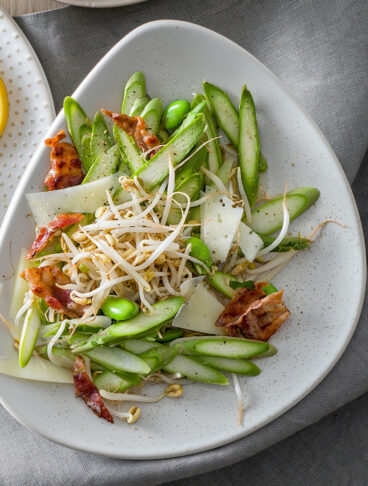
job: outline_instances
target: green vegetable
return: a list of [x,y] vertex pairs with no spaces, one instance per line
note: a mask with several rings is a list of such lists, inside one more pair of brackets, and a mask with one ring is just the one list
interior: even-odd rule
[[180,354],[195,355],[213,356],[229,358],[251,358],[261,354],[269,350],[269,344],[266,342],[248,340],[241,338],[223,337],[219,337],[206,337],[184,338],[176,342],[171,343]]
[[263,153],[260,153],[259,160],[259,165],[258,169],[260,173],[261,173],[265,172],[268,168],[268,164],[266,160],[262,154]]
[[179,126],[182,122],[190,109],[190,103],[185,100],[175,100],[168,105],[165,109],[163,115],[163,120],[164,126],[166,130],[172,130]]
[[204,364],[220,370],[229,372],[251,376],[256,376],[260,374],[260,369],[251,361],[243,359],[236,359],[226,358],[207,356],[198,356],[196,359]]
[[254,281],[250,280],[248,280],[243,282],[235,281],[230,281],[229,284],[232,289],[236,290],[240,288],[244,288],[252,290],[254,290],[255,286],[254,285]]
[[[180,192],[188,195],[191,201],[198,199],[204,180],[204,174],[194,173],[181,183],[179,186],[175,187],[175,192]],[[180,208],[173,203],[168,216],[167,220],[167,224],[178,224],[182,217],[182,213]],[[188,203],[187,199],[184,195],[180,194],[176,194],[173,196],[173,200],[182,205]],[[191,212],[189,212],[188,217],[189,219]]]
[[178,328],[169,328],[164,331],[160,331],[161,337],[157,335],[155,338],[155,340],[161,343],[169,342],[175,339],[176,339],[180,338],[183,334],[183,330]]
[[266,293],[264,294],[269,295],[273,293],[277,292],[277,291],[276,287],[269,283],[268,284],[262,287],[262,290]]
[[113,146],[109,148],[107,152],[102,152],[98,155],[93,164],[90,168],[82,183],[83,184],[91,182],[110,175],[116,172],[119,165],[120,159],[120,153],[119,149],[117,145],[113,145]]
[[[296,237],[290,236],[286,236],[277,247],[276,247],[271,251],[281,253],[286,252],[292,249],[296,251],[300,251],[309,248],[311,241],[306,238]],[[276,238],[271,236],[259,235],[263,241],[265,246],[266,247],[273,243]]]
[[19,344],[19,364],[21,368],[25,367],[28,363],[32,355],[37,339],[38,335],[41,325],[41,320],[39,314],[38,307],[35,305],[30,312],[27,312],[23,325],[20,339]]
[[217,122],[229,139],[234,147],[238,148],[239,130],[239,123],[237,111],[226,93],[216,86],[208,82],[204,82],[203,85],[205,96],[216,118]]
[[[213,264],[210,252],[208,248],[203,241],[199,238],[195,237],[192,237],[187,240],[185,244],[186,246],[190,244],[191,246],[190,256],[199,260],[205,264],[209,268],[211,268]],[[199,275],[204,275],[208,272],[200,265],[194,262],[193,266],[195,267],[196,271]]]
[[196,115],[196,114],[201,113],[203,112],[206,106],[206,103],[204,99],[202,102],[201,102],[189,111],[187,115],[185,117],[182,123],[170,136],[170,138],[172,138],[181,130],[186,126],[192,122]]
[[154,341],[150,341],[143,339],[131,339],[121,343],[119,346],[123,349],[132,353],[137,354],[141,354],[148,350],[158,346],[160,345],[156,342]]
[[[212,140],[207,145],[209,153],[208,161],[210,172],[216,173],[222,164],[222,152],[220,144],[218,138],[216,138],[218,135],[217,129],[211,114],[207,106],[204,106],[203,113],[205,117],[206,127],[206,132],[207,137]],[[193,109],[205,100],[204,96],[200,94],[196,94],[192,101],[191,108]],[[214,140],[211,139],[215,138]]]
[[122,113],[129,115],[133,105],[137,100],[144,100],[146,97],[146,84],[145,77],[143,73],[138,71],[133,74],[128,80],[125,87],[122,108]]
[[[262,236],[271,234],[281,228],[283,223],[283,196],[279,196],[259,206],[252,211],[252,221],[251,228]],[[286,203],[291,221],[308,209],[319,197],[320,193],[318,189],[310,187],[302,187],[288,193],[286,197]]]
[[154,186],[162,182],[167,176],[169,172],[168,161],[168,157],[170,156],[174,167],[182,161],[203,134],[205,126],[205,121],[202,114],[198,114],[194,120],[173,138],[156,154],[152,157],[146,165],[136,172],[136,175],[138,175],[147,191],[152,190]]
[[172,361],[164,366],[163,370],[173,374],[175,373],[179,373],[183,376],[195,381],[196,381],[221,385],[227,385],[228,381],[225,376],[218,371],[195,360],[186,356],[177,355]]
[[143,110],[149,101],[149,98],[147,97],[143,97],[145,98],[139,98],[135,100],[130,111],[129,116],[140,116]]
[[242,91],[239,112],[239,143],[238,147],[239,157],[239,164],[241,171],[241,176],[244,189],[251,207],[254,205],[258,192],[258,172],[260,152],[260,145],[258,132],[255,105],[251,94],[247,89],[245,85]]
[[140,338],[157,330],[165,324],[171,321],[175,316],[184,302],[184,297],[173,297],[160,301],[153,305],[153,311],[145,313],[141,312],[131,319],[123,322],[114,324],[99,333],[92,335],[87,342],[75,348],[73,351],[77,353],[84,352],[104,344],[113,343],[132,338]]
[[271,357],[277,353],[277,349],[276,347],[269,343],[269,349],[265,352],[255,357],[257,359]]
[[[97,315],[93,321],[86,323],[79,323],[80,319],[71,319],[67,321],[74,327],[76,327],[79,333],[86,333],[90,334],[106,328],[111,325],[111,320],[108,316]],[[61,322],[56,322],[51,324],[43,325],[40,332],[41,337],[45,339],[56,334],[60,327]],[[68,332],[67,326],[63,334],[67,334]]]
[[108,151],[113,144],[113,141],[109,132],[109,130],[103,115],[101,112],[96,112],[92,127],[92,132],[90,141],[91,145],[91,155],[93,162],[102,154]]
[[[82,147],[82,137],[91,132],[92,126],[91,122],[77,101],[70,97],[66,97],[64,100],[64,112],[67,128],[80,158],[84,169],[87,172],[89,168],[89,161],[88,157],[85,157]],[[81,130],[82,125],[83,129]]]
[[81,140],[81,149],[83,154],[84,166],[85,170],[89,169],[92,165],[93,163],[93,159],[91,151],[91,145],[90,140],[91,142],[91,137],[90,133],[85,135],[84,134]]
[[230,157],[226,159],[225,159],[222,166],[218,170],[216,175],[220,178],[225,185],[228,183],[230,177],[230,173],[234,164],[236,158]]
[[101,308],[104,314],[105,315],[113,319],[120,321],[124,321],[132,318],[136,316],[140,310],[138,305],[134,302],[124,298],[116,297],[118,296],[109,295],[106,299]]
[[141,114],[142,119],[144,120],[148,128],[152,133],[156,134],[159,128],[163,109],[161,100],[159,98],[155,98],[148,102]]
[[139,376],[129,373],[125,373],[119,372],[119,374],[109,371],[105,371],[96,375],[93,378],[94,383],[98,390],[105,390],[111,392],[123,392],[132,386],[140,385],[139,384],[141,380]]
[[[206,146],[202,147],[198,150],[199,146],[208,138],[205,136],[193,147],[193,155],[189,155],[190,157],[188,161],[176,171],[175,176],[175,191],[180,185],[180,184],[190,177],[193,174],[199,171],[203,167],[208,168],[208,151]],[[195,153],[194,153],[197,149],[198,151]]]
[[166,144],[169,139],[169,134],[165,129],[162,124],[161,122],[160,125],[157,131],[157,135],[162,144]]
[[148,365],[144,360],[137,356],[118,347],[114,347],[100,346],[85,353],[90,359],[100,364],[107,369],[117,372],[127,372],[141,374],[146,374],[150,372],[150,369]]
[[161,345],[157,345],[157,342],[155,347],[153,347],[140,354],[140,357],[147,362],[150,367],[150,373],[152,373],[163,368],[167,364],[175,358],[176,354],[176,350],[172,347]]
[[[74,365],[75,359],[76,356],[68,349],[54,346],[52,348],[52,354],[64,367],[72,369]],[[47,352],[47,344],[39,346],[37,345],[36,350],[39,355],[46,359],[49,359]]]
[[142,154],[142,152],[136,144],[133,138],[124,131],[114,124],[113,129],[113,134],[120,151],[130,168],[133,173],[145,166],[146,162]]
[[213,275],[208,275],[208,281],[210,285],[221,292],[227,297],[231,299],[234,297],[235,293],[234,289],[232,288],[230,284],[237,281],[236,277],[230,274],[226,274],[217,270]]

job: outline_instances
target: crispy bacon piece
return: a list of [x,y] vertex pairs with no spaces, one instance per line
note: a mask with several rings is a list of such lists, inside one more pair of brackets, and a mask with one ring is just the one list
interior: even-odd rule
[[61,288],[56,285],[64,285],[72,282],[70,280],[57,266],[50,265],[41,267],[25,269],[20,275],[20,277],[25,279],[28,283],[31,290],[37,297],[44,299],[51,308],[72,318],[80,317],[84,313],[85,305],[78,304],[72,301],[70,296],[71,290]]
[[76,392],[76,396],[82,396],[82,397],[86,404],[98,417],[103,418],[109,422],[114,423],[113,417],[105,405],[96,387],[91,379],[87,374],[85,364],[82,356],[78,355],[75,361],[73,369],[73,376]]
[[32,259],[36,254],[38,252],[43,249],[58,230],[66,227],[73,224],[78,223],[83,219],[84,215],[79,213],[63,213],[58,215],[45,227],[41,227],[36,238],[32,244],[30,249],[25,257],[26,260]]
[[138,146],[144,151],[156,148],[156,150],[152,150],[149,154],[149,159],[159,151],[160,140],[149,130],[148,131],[145,121],[141,117],[137,116],[132,117],[124,114],[101,109],[104,114],[112,119],[118,127],[125,131],[128,135],[132,136]]
[[266,341],[276,332],[285,320],[289,317],[290,313],[284,304],[282,297],[283,290],[271,294],[267,296],[262,288],[267,283],[263,282],[256,282],[254,290],[246,289],[239,289],[220,315],[216,322],[216,326],[225,327],[230,336],[238,336],[242,334],[246,337]]
[[48,191],[66,188],[80,184],[84,178],[81,163],[75,148],[71,144],[59,141],[66,137],[64,130],[60,130],[54,137],[45,140],[45,144],[52,148],[50,155],[50,169],[44,181]]

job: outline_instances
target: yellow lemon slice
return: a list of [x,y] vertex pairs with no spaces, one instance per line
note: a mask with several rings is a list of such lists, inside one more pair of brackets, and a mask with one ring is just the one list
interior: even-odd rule
[[0,80],[0,136],[1,136],[6,126],[8,118],[8,99],[6,87],[1,77]]

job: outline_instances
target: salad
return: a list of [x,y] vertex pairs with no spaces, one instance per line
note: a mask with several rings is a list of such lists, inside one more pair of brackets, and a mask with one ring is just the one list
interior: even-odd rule
[[[192,101],[174,100],[164,110],[160,99],[147,96],[144,73],[135,72],[125,86],[121,112],[102,108],[91,121],[75,99],[67,97],[64,102],[65,121],[72,143],[64,141],[66,134],[63,129],[45,142],[50,149],[50,166],[44,180],[44,191],[26,195],[36,226],[36,236],[30,248],[21,257],[11,306],[13,321],[9,326],[19,353],[19,366],[25,367],[31,359],[47,360],[57,366],[70,369],[76,392],[96,415],[112,423],[116,417],[133,424],[140,416],[139,402],[155,402],[167,397],[180,397],[187,383],[200,382],[216,385],[228,385],[232,380],[238,401],[240,421],[242,412],[242,397],[238,375],[255,376],[260,373],[258,358],[271,357],[277,349],[267,341],[291,315],[283,300],[283,290],[276,288],[271,282],[293,257],[310,246],[313,237],[289,236],[289,223],[316,202],[320,192],[313,187],[280,188],[281,193],[271,198],[259,182],[268,165],[261,152],[254,101],[246,85],[241,92],[239,111],[221,88],[207,82],[202,83],[204,94],[195,94]],[[149,382],[165,384],[165,390],[157,396],[148,396],[143,387]]]

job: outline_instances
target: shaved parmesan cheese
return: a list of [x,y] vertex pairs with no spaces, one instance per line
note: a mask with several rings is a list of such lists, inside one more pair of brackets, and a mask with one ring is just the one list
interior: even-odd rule
[[239,227],[240,238],[239,245],[246,259],[251,262],[255,259],[259,251],[263,248],[264,244],[261,238],[250,228],[242,222],[240,222]]
[[188,302],[184,304],[176,316],[172,324],[173,326],[194,331],[210,334],[225,335],[223,328],[215,326],[215,322],[225,307],[209,292],[205,288],[202,284],[198,284],[194,290]]
[[200,277],[195,277],[184,281],[180,286],[180,291],[183,296],[188,300],[192,295],[197,285],[202,282],[205,277],[206,276],[198,276]]
[[113,194],[120,186],[117,173],[107,177],[85,184],[83,184],[59,190],[27,194],[26,197],[35,220],[37,226],[46,226],[57,214],[74,212],[83,213],[94,213],[98,207],[102,206],[107,201],[106,190],[110,190]]
[[32,356],[32,357],[26,367],[22,368],[19,365],[18,354],[10,343],[7,349],[8,356],[6,358],[0,357],[0,373],[19,378],[38,381],[42,381],[58,383],[73,383],[73,380],[71,370],[56,366],[52,363],[38,356]]
[[236,231],[243,215],[243,210],[239,207],[233,207],[233,202],[227,197],[223,195],[218,195],[211,198],[204,203],[201,208],[201,238],[210,250],[212,258],[214,262],[224,262],[228,255]]

